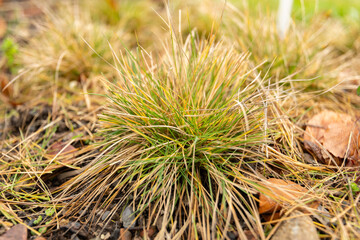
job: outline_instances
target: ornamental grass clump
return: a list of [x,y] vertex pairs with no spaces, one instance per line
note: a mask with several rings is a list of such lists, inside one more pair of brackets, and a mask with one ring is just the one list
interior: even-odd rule
[[[69,204],[64,215],[89,211],[95,216],[96,208],[91,208],[92,204],[83,204],[97,202],[96,206],[113,211],[107,217],[107,221],[120,209],[131,203],[136,216],[145,216],[148,227],[163,217],[159,238],[186,236],[192,237],[201,236],[205,239],[222,236],[232,229],[236,229],[244,237],[243,226],[264,236],[257,210],[257,204],[254,195],[259,182],[272,171],[265,163],[283,155],[268,146],[284,141],[276,136],[274,129],[277,125],[270,95],[270,91],[262,86],[262,81],[249,66],[248,54],[240,54],[232,48],[214,40],[196,40],[192,34],[184,42],[173,35],[168,45],[164,44],[165,54],[163,58],[158,60],[147,55],[145,51],[139,51],[135,54],[128,53],[117,57],[118,78],[114,81],[107,81],[109,103],[100,117],[99,134],[104,138],[100,149],[101,154],[86,167],[83,173],[71,181],[70,193],[82,188],[82,194],[76,196]],[[278,129],[277,136],[287,131]],[[292,156],[289,152],[287,159]]]

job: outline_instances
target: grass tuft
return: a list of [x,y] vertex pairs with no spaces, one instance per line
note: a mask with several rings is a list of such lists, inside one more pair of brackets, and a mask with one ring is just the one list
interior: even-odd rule
[[[254,68],[250,67],[247,54],[240,54],[234,49],[214,40],[198,40],[193,33],[184,41],[172,34],[171,41],[164,45],[166,54],[161,60],[156,60],[140,50],[135,56],[128,52],[118,58],[118,80],[113,82],[107,81],[109,103],[100,119],[101,123],[99,133],[104,139],[101,145],[101,155],[87,166],[83,174],[72,181],[71,191],[77,186],[85,189],[83,194],[74,198],[67,208],[67,214],[77,212],[82,208],[90,211],[90,205],[82,206],[81,202],[96,202],[95,206],[111,209],[113,214],[132,200],[137,216],[145,213],[149,218],[149,225],[164,214],[165,220],[159,236],[201,236],[205,239],[212,237],[222,237],[229,231],[236,228],[240,235],[245,236],[242,226],[263,235],[254,196],[260,188],[259,181],[274,171],[266,165],[281,157],[289,159],[272,147],[279,143],[286,145],[289,152],[288,156],[296,157],[297,154],[293,136],[280,137],[282,131],[286,133],[289,122],[285,119],[277,121],[279,109],[274,108],[275,96],[262,86],[262,81]],[[120,194],[119,200],[113,203]]]
[[43,21],[36,24],[36,35],[24,46],[20,50],[18,62],[24,67],[23,72],[26,72],[26,78],[32,78],[36,77],[37,82],[42,80],[43,83],[49,82],[52,83],[54,78],[64,79],[66,82],[75,81],[80,81],[81,75],[91,78],[104,74],[105,76],[112,77],[107,75],[111,67],[107,62],[112,60],[112,54],[109,50],[109,43],[116,47],[127,43],[128,37],[121,28],[111,27],[100,22],[95,22],[91,20],[91,15],[84,11],[79,11],[78,6],[64,6],[55,13],[47,8],[43,8],[46,14]]

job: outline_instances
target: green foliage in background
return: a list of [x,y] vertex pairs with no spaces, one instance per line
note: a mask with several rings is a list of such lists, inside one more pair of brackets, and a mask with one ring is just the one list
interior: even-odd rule
[[1,45],[1,50],[4,54],[5,57],[7,61],[7,65],[11,72],[15,72],[15,66],[16,64],[14,62],[16,56],[18,52],[18,46],[16,42],[11,38],[5,38]]

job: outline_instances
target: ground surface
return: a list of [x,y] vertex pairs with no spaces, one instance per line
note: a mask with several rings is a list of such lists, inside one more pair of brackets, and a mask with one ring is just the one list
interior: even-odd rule
[[[112,239],[291,239],[307,234],[310,239],[357,239],[360,235],[359,201],[360,129],[358,121],[360,102],[355,90],[360,84],[360,44],[359,5],[347,2],[348,7],[322,4],[316,5],[310,1],[295,5],[294,18],[286,39],[280,40],[277,35],[275,6],[256,1],[234,1],[227,6],[222,2],[174,1],[168,6],[161,1],[65,1],[61,4],[51,0],[40,6],[36,2],[2,0],[0,4],[0,37],[1,41],[0,70],[0,234],[12,234],[11,229],[25,239]],[[294,233],[296,226],[302,230]]]

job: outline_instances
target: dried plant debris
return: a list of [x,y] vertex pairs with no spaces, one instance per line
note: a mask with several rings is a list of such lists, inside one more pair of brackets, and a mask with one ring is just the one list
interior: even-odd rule
[[296,205],[300,207],[305,205],[304,202],[308,203],[308,206],[315,208],[319,205],[317,202],[312,201],[313,196],[310,191],[303,187],[291,181],[273,178],[270,178],[263,182],[261,185],[267,189],[261,191],[259,198],[259,214],[267,214],[281,216],[275,213],[279,212],[283,207],[293,206],[297,206]]
[[341,165],[343,160],[347,159],[347,164],[355,165],[359,165],[359,156],[360,130],[358,122],[348,114],[332,112],[333,111],[322,111],[314,116],[308,121],[304,137],[305,148],[315,155],[318,161],[325,164],[336,164]]

